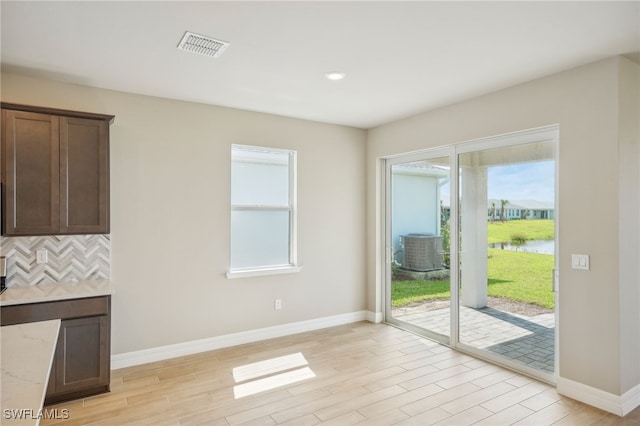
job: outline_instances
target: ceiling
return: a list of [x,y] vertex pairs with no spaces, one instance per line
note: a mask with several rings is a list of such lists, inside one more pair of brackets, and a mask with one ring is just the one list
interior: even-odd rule
[[[3,70],[109,89],[224,106],[363,128],[371,127],[622,53],[640,63],[640,1],[614,2],[377,2],[373,1],[227,2],[15,2],[1,1],[1,58]],[[218,59],[181,51],[176,48],[186,30],[232,43]],[[342,81],[328,81],[324,73],[337,70],[347,74]]]

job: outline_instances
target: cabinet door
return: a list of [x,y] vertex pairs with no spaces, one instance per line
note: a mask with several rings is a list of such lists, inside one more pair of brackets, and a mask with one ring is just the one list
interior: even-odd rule
[[4,234],[9,236],[16,235],[38,235],[55,234],[59,232],[59,121],[58,117],[42,114],[9,110],[3,110],[2,155],[2,173],[3,193],[2,197]]
[[62,321],[56,351],[55,394],[67,393],[73,391],[84,390],[109,385],[110,363],[110,350],[109,339],[110,329],[109,316],[103,315]]
[[109,127],[107,122],[89,119],[60,117],[60,234],[109,233]]

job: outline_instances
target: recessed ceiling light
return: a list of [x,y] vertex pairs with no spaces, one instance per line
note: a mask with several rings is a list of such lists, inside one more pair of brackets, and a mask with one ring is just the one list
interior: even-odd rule
[[344,79],[346,75],[345,73],[337,71],[333,71],[331,72],[327,72],[325,75],[326,78],[333,81],[336,81]]

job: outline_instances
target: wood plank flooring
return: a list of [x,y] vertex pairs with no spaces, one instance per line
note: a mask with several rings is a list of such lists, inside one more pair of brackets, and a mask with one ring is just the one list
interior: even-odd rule
[[49,411],[67,419],[42,419],[41,425],[217,425],[408,425],[640,425],[640,408],[622,418],[561,396],[550,386],[452,350],[391,326],[361,322],[118,370],[112,371],[112,389],[110,393],[72,402],[46,407]]

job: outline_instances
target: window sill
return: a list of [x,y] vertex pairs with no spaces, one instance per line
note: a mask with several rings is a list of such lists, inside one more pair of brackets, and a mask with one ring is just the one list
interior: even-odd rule
[[252,277],[261,276],[274,275],[294,273],[300,272],[303,266],[285,266],[287,267],[268,268],[262,269],[242,270],[230,271],[226,273],[227,278],[230,279]]

